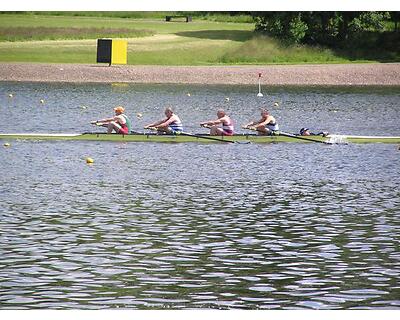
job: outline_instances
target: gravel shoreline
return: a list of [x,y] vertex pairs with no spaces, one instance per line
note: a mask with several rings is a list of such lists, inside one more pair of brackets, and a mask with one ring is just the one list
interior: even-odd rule
[[318,85],[341,86],[400,86],[400,63],[376,64],[338,64],[316,65],[271,65],[249,66],[136,66],[132,65],[114,66],[95,64],[44,64],[22,63],[0,63],[0,81],[54,82],[91,83],[113,83],[117,82],[136,83],[160,83],[183,84],[226,84],[233,85],[258,83],[258,72],[262,73],[262,85]]

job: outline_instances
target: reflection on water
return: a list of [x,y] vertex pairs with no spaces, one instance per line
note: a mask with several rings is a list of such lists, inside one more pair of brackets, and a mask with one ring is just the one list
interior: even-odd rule
[[[400,266],[399,231],[399,151],[396,145],[340,145],[300,144],[249,145],[120,143],[96,142],[34,142],[14,141],[11,147],[0,150],[0,309],[30,309],[34,308],[73,309],[127,308],[134,309],[167,308],[320,309],[400,308],[399,287]],[[88,166],[83,159],[88,155],[95,159],[94,165]],[[70,123],[70,113],[66,112],[60,123]],[[377,93],[374,99],[393,99]],[[319,93],[325,100],[330,93]],[[31,127],[41,127],[35,120]],[[362,126],[357,122],[352,127]]]
[[[262,146],[254,145],[147,144],[16,142],[12,147],[2,152],[1,220],[0,299],[2,309],[13,308],[234,308],[272,309],[277,308],[399,308],[398,284],[400,268],[399,257],[399,153],[393,145],[335,146],[305,145],[299,144]],[[95,160],[94,166],[87,166],[83,159],[89,153]]]

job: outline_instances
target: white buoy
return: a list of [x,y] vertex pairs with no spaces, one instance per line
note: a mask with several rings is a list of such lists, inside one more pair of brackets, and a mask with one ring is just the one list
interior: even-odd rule
[[259,93],[258,91],[257,97],[263,97],[263,94],[261,92],[261,71],[259,74],[258,82],[259,88]]

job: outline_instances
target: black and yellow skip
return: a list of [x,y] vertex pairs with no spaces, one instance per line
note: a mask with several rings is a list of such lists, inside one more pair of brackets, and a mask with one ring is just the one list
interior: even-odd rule
[[127,40],[102,39],[98,39],[97,44],[97,63],[108,63],[109,65],[114,64],[127,64]]

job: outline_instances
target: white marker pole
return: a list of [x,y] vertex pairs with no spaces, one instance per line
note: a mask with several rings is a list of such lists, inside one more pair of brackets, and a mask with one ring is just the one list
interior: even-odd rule
[[259,75],[258,81],[259,87],[259,91],[257,95],[257,97],[263,97],[263,94],[261,92],[261,72],[257,75]]

